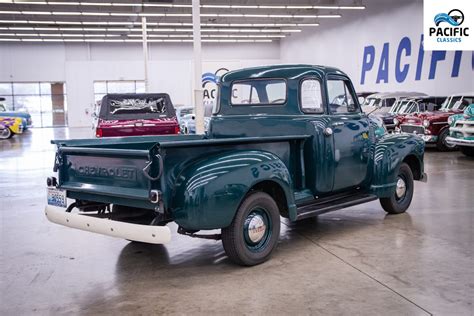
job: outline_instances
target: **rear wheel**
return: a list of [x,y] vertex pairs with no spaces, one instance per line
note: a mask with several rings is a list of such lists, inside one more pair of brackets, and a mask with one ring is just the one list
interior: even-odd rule
[[248,195],[244,200],[238,210],[230,226],[222,229],[222,240],[225,251],[231,260],[240,265],[251,266],[265,262],[270,256],[277,244],[280,231],[280,216],[278,207],[273,198],[268,194],[261,192],[255,192]]
[[474,157],[474,147],[469,147],[464,146],[460,147],[461,152],[465,155],[470,157]]
[[394,214],[398,214],[403,213],[407,210],[410,205],[413,196],[414,188],[413,174],[410,168],[407,163],[402,163],[399,169],[397,177],[396,189],[390,197],[380,199],[380,202],[383,208],[387,213]]
[[456,145],[449,144],[446,140],[446,139],[449,135],[449,128],[445,128],[441,133],[439,136],[436,146],[439,151],[447,151],[454,150],[456,149]]
[[11,131],[9,127],[5,127],[5,128],[0,129],[0,139],[8,139],[12,137],[13,136],[13,132]]

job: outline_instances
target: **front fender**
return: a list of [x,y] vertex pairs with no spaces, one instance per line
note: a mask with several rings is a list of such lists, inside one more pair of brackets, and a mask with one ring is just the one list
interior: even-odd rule
[[285,193],[288,208],[290,212],[295,210],[295,204],[292,192],[292,183],[289,171],[279,157],[269,152],[254,150],[244,150],[226,152],[208,157],[204,157],[183,170],[177,178],[170,207],[173,218],[178,225],[190,230],[215,229],[226,227],[230,225],[241,202],[252,187],[261,181],[270,180],[280,185]]
[[375,146],[373,164],[373,179],[371,187],[371,191],[379,197],[389,197],[393,192],[395,190],[398,171],[402,162],[409,156],[414,156],[419,164],[420,168],[420,173],[423,174],[423,159],[425,144],[421,138],[411,134],[393,134],[383,137]]

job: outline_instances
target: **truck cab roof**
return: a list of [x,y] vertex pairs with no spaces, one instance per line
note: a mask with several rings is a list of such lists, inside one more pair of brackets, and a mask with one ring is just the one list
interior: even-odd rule
[[228,72],[222,76],[220,82],[223,83],[227,83],[238,80],[256,78],[281,78],[294,80],[306,76],[315,75],[323,79],[328,74],[338,74],[348,76],[343,72],[336,68],[318,65],[302,64],[282,64],[280,65],[272,65],[268,66],[252,67]]

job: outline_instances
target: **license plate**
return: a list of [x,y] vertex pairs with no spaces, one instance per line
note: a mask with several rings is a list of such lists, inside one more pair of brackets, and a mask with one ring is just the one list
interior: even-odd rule
[[67,207],[67,202],[66,191],[55,188],[48,188],[47,195],[47,203],[50,205],[60,207]]

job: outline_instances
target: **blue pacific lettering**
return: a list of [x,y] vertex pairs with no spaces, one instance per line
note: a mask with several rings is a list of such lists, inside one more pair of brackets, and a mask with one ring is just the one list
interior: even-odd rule
[[[405,59],[412,56],[413,46],[412,42],[409,37],[403,37],[399,42],[396,51],[395,62],[391,63],[389,51],[390,51],[390,42],[385,42],[379,52],[374,45],[368,45],[364,47],[363,52],[361,74],[360,84],[363,85],[367,82],[367,74],[373,71],[377,71],[376,76],[376,83],[389,83],[392,71],[394,74],[395,80],[399,83],[403,83],[407,78],[410,71],[415,71],[415,81],[422,80],[423,62],[425,57],[425,53],[423,47],[423,35],[421,35],[420,42],[418,50],[416,59],[416,65],[410,65]],[[428,76],[427,80],[432,80],[436,78],[438,63],[446,62],[446,51],[432,51],[431,56],[427,55],[430,59],[430,63]],[[463,53],[462,51],[455,51],[450,76],[454,78],[459,76],[460,69]],[[472,68],[474,71],[474,52],[471,52],[472,56]],[[378,66],[375,65],[376,57],[379,57],[379,61]]]

